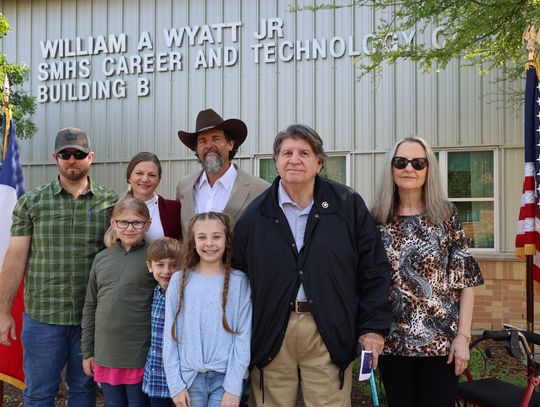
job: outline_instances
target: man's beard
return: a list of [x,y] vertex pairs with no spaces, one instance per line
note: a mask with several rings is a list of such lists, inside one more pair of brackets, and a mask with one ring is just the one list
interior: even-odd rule
[[[79,181],[86,177],[89,171],[89,167],[87,168],[76,168],[74,167],[63,169],[59,166],[59,171],[61,175],[70,181]],[[79,170],[75,172],[69,171],[71,169],[76,169]]]
[[202,160],[202,165],[205,172],[210,173],[215,173],[219,171],[222,167],[224,164],[224,158],[219,155],[215,156],[205,157],[203,161]]

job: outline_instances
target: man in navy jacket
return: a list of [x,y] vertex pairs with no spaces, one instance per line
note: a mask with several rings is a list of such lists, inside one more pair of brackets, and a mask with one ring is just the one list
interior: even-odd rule
[[375,367],[391,322],[391,313],[388,305],[390,270],[385,251],[376,226],[360,196],[350,188],[318,176],[326,158],[319,135],[306,125],[293,125],[278,134],[274,143],[274,158],[279,175],[270,188],[252,202],[238,221],[235,230],[233,267],[247,272],[252,286],[253,316],[251,375],[252,404],[285,407],[295,405],[298,386],[302,387],[304,400],[308,406],[350,406],[350,392],[352,381],[351,366],[359,342],[373,353],[373,367]]

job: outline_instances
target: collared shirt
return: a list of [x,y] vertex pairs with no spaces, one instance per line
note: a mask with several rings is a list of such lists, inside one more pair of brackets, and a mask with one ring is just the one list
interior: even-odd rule
[[117,200],[117,193],[89,180],[88,192],[75,198],[62,187],[58,179],[24,194],[18,201],[13,211],[12,236],[31,236],[31,246],[28,261],[28,269],[25,276],[25,303],[26,311],[31,318],[48,324],[73,325],[80,325],[89,272],[95,255],[104,248],[103,236],[108,226],[111,210]]
[[[280,179],[278,190],[278,202],[286,217],[293,235],[298,252],[301,250],[304,244],[304,236],[309,214],[313,205],[313,198],[310,202],[307,207],[302,209],[299,205],[292,201],[283,187]],[[296,297],[297,300],[306,300],[307,298],[302,284],[301,284]]]
[[148,208],[151,220],[150,228],[145,234],[145,238],[146,242],[151,243],[156,240],[160,238],[164,237],[164,231],[163,226],[161,220],[158,202],[158,196],[154,195],[150,200],[145,201]]
[[206,173],[204,170],[195,187],[194,194],[195,213],[199,213],[211,211],[220,212],[222,213],[230,197],[237,175],[237,171],[234,165],[231,164],[229,168],[219,179],[215,181],[213,186],[210,186]]
[[165,294],[158,283],[154,290],[151,317],[151,344],[148,353],[144,371],[144,375],[142,388],[145,393],[152,397],[168,398],[170,396],[163,365],[163,335],[165,319]]

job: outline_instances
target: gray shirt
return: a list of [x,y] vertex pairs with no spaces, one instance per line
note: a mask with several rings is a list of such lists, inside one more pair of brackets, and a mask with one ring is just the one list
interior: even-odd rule
[[165,319],[163,353],[164,367],[171,397],[175,396],[185,388],[190,388],[197,373],[211,371],[225,374],[223,388],[228,392],[237,396],[241,396],[242,380],[246,377],[250,358],[251,320],[252,316],[251,293],[248,278],[243,272],[232,270],[230,277],[226,309],[227,323],[236,334],[227,333],[222,324],[222,295],[224,275],[206,276],[190,270],[185,288],[182,308],[178,318],[175,331],[176,341],[172,338],[171,331],[177,309],[182,272],[174,273],[166,293]]

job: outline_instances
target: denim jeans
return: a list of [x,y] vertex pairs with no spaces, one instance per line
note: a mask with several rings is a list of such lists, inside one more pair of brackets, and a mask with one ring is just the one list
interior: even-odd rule
[[210,371],[208,372],[198,373],[188,391],[191,399],[191,407],[220,407],[224,392],[223,385],[225,374]]
[[150,407],[150,401],[147,395],[142,390],[142,382],[135,384],[129,384],[113,385],[105,383],[101,383],[101,385],[104,395],[107,407]]
[[21,337],[23,348],[23,366],[25,375],[24,406],[29,407],[52,407],[61,382],[61,372],[66,366],[66,383],[68,390],[68,407],[95,407],[96,401],[96,385],[92,378],[85,375],[82,366],[81,343],[81,330],[80,325],[60,325],[48,324],[37,321],[24,314],[23,319],[23,327]]

